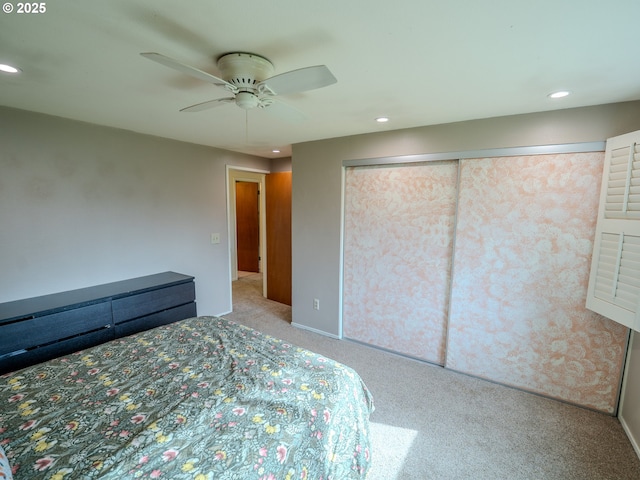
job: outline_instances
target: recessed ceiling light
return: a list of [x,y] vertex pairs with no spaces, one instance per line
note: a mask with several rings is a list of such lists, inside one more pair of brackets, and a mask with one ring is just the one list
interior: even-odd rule
[[387,117],[378,117],[374,120],[379,123],[385,123],[389,121],[389,118]]
[[280,150],[276,149],[274,149],[273,148],[272,153],[280,153]]
[[550,93],[548,96],[549,98],[556,99],[565,97],[569,95],[571,93],[568,91],[555,91],[557,92]]
[[13,74],[21,72],[19,71],[21,70],[17,68],[10,65],[4,64],[0,64],[0,71],[6,73],[11,73]]

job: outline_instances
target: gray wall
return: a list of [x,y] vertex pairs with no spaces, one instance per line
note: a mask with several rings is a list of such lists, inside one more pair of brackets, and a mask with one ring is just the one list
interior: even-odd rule
[[291,171],[291,157],[283,157],[281,158],[277,158],[271,159],[270,164],[270,172],[287,172]]
[[640,458],[640,333],[636,332],[632,332],[632,341],[629,349],[623,385],[623,391],[619,415],[620,420],[638,455]]
[[[7,108],[0,109],[0,302],[46,294],[170,270],[196,276],[198,314],[219,314],[231,311],[226,198],[225,165],[268,170],[269,160],[251,156]],[[218,246],[210,244],[210,233],[221,232],[222,242]]]

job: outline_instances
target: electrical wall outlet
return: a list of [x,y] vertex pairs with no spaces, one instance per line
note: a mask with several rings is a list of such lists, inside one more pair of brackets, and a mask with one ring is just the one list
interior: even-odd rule
[[319,299],[315,298],[314,297],[313,304],[313,309],[315,310],[319,310]]
[[211,236],[211,244],[220,244],[220,233],[212,233]]

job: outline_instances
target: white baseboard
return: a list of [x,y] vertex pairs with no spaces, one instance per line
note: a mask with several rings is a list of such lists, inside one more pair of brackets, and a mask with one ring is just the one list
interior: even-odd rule
[[341,338],[337,335],[333,334],[311,327],[293,322],[292,321],[291,325],[297,328],[298,328],[316,333],[332,338],[336,339],[340,339]]
[[636,440],[631,430],[624,419],[620,414],[618,418],[623,428],[633,447],[635,451],[639,459],[640,457],[640,446]]

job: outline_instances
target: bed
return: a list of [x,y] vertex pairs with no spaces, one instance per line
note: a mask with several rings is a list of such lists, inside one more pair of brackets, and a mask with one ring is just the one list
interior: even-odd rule
[[365,479],[370,463],[368,420],[373,408],[372,397],[357,373],[347,366],[242,325],[217,317],[193,317],[115,340],[0,376],[0,441],[17,479],[42,479],[65,480],[79,478],[123,479],[127,478],[275,480],[293,479],[334,480]]
[[368,423],[373,407],[371,395],[357,373],[346,366],[224,318],[197,316],[194,277],[174,272],[166,272],[0,304],[0,479],[11,477],[5,463],[9,462],[16,479],[68,480],[81,478],[120,479],[128,478],[274,480],[288,479],[343,480],[366,478],[370,462]]

